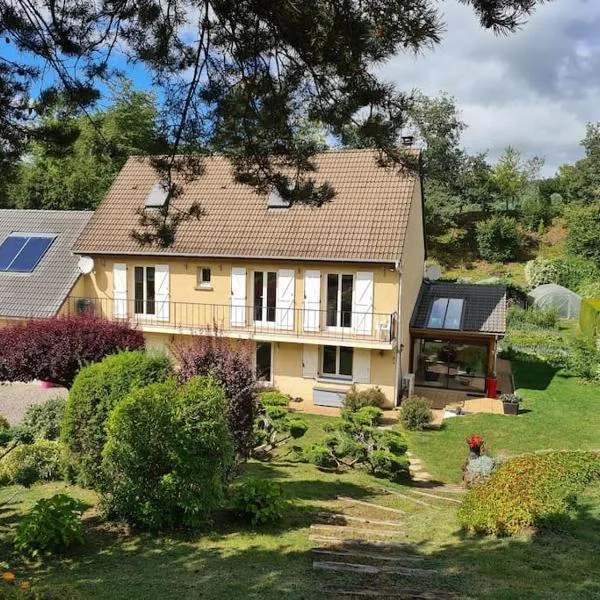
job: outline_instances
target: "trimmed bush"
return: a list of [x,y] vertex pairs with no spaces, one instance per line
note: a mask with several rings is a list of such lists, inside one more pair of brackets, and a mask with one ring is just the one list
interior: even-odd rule
[[552,527],[570,515],[574,507],[575,497],[591,482],[600,476],[600,455],[592,452],[564,451],[555,451],[544,453],[523,455],[506,461],[491,477],[488,482],[474,488],[466,495],[457,515],[463,528],[481,534],[512,535],[528,528]]
[[570,355],[568,359],[568,368],[572,375],[584,379],[589,382],[600,381],[600,351],[596,345],[595,341],[585,336],[579,336],[572,340],[570,347]]
[[66,399],[61,397],[53,397],[42,404],[29,406],[26,411],[22,422],[24,426],[30,429],[34,436],[39,439],[55,440],[59,438],[61,425],[64,415]]
[[505,262],[513,260],[516,258],[521,248],[522,241],[517,222],[514,218],[508,217],[501,215],[496,215],[485,221],[478,222],[476,226],[476,239],[478,251],[481,258],[490,262]]
[[60,479],[61,473],[61,451],[59,443],[45,440],[40,440],[32,444],[18,445],[4,457],[0,463],[0,482],[6,484],[16,484],[29,486],[38,481],[46,481]]
[[356,411],[364,407],[371,407],[384,408],[386,401],[386,397],[379,387],[373,387],[359,391],[354,383],[344,397],[343,408],[350,411]]
[[174,379],[134,390],[116,406],[109,419],[107,426],[108,437],[103,455],[102,503],[108,515],[150,530],[157,530],[179,526],[194,526],[207,519],[224,500],[225,478],[233,460],[233,447],[227,428],[224,393],[221,385],[209,377],[197,377],[180,386]]
[[109,414],[117,403],[130,393],[131,389],[143,387],[151,383],[163,381],[171,374],[171,363],[165,355],[140,351],[122,353],[105,358],[102,362],[85,367],[76,378],[71,389],[66,403],[64,419],[61,430],[61,439],[66,446],[67,475],[85,486],[94,486],[99,483],[102,452],[106,439],[105,427]]
[[431,404],[428,399],[417,396],[412,396],[402,401],[400,416],[401,422],[406,429],[411,430],[422,430],[430,424],[433,420],[433,414],[431,410]]
[[193,337],[191,344],[178,344],[173,347],[175,357],[180,366],[179,377],[182,382],[199,375],[209,375],[222,384],[226,399],[228,427],[235,446],[237,459],[247,459],[253,448],[253,429],[258,410],[256,398],[255,381],[251,346],[243,341],[227,339],[219,336],[216,331],[214,336],[206,337]]
[[15,540],[15,549],[20,553],[35,557],[41,554],[52,554],[61,553],[83,542],[83,525],[80,517],[85,507],[81,502],[65,494],[57,494],[48,499],[40,499],[32,509],[22,520],[18,525]]
[[97,362],[106,356],[122,350],[144,349],[145,344],[142,332],[132,329],[128,324],[108,321],[87,315],[77,315],[35,320],[0,328],[0,381],[30,381],[38,379],[69,388],[80,369],[87,364]]
[[372,453],[370,459],[372,471],[375,476],[385,478],[391,481],[398,481],[409,476],[409,462],[407,456],[399,456],[386,450],[377,450]]
[[278,406],[287,408],[289,404],[290,398],[287,394],[282,393],[277,390],[271,390],[267,391],[264,391],[259,394],[259,403],[263,406]]
[[[329,446],[324,444],[314,444],[304,450],[304,456],[309,463],[322,468],[337,468],[337,462],[335,459]],[[329,443],[333,444],[333,441],[337,439],[332,437]]]
[[253,525],[259,525],[276,521],[282,518],[286,505],[280,485],[276,482],[255,477],[249,477],[237,484],[234,489],[232,505],[235,514],[239,517],[248,521]]
[[366,406],[356,411],[343,411],[342,416],[347,420],[357,425],[371,427],[379,425],[383,423],[383,414],[382,410],[374,406]]
[[408,445],[406,439],[402,433],[398,431],[388,429],[376,432],[375,437],[379,448],[390,452],[397,455],[404,455],[408,449]]

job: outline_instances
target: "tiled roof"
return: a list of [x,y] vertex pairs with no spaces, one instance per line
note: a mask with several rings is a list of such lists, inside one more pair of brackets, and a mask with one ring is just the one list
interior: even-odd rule
[[[437,298],[464,299],[462,325],[460,331],[503,334],[506,330],[506,287],[501,285],[462,284],[447,282],[433,282],[425,281],[422,285],[418,299],[413,312],[411,323],[411,329],[426,329],[432,305]],[[447,330],[451,332],[457,330]]]
[[326,151],[314,158],[318,169],[314,176],[318,182],[329,182],[337,192],[332,201],[318,208],[298,204],[289,208],[267,209],[267,196],[257,194],[253,188],[235,182],[230,163],[224,156],[207,158],[205,172],[193,182],[184,184],[183,193],[173,203],[175,208],[188,208],[193,201],[199,203],[205,214],[198,220],[192,219],[179,226],[174,243],[169,248],[143,247],[131,237],[131,232],[139,228],[137,210],[141,208],[157,180],[157,175],[146,158],[133,157],[128,160],[75,246],[75,251],[87,254],[137,254],[251,258],[281,258],[394,262],[401,257],[412,197],[417,179],[416,175],[378,166],[375,153],[369,150]]
[[86,211],[7,210],[0,209],[0,244],[11,232],[55,234],[57,237],[31,273],[20,273],[0,272],[0,317],[49,317],[56,313],[77,280],[79,274],[77,266],[78,258],[72,251],[72,246],[93,213]]

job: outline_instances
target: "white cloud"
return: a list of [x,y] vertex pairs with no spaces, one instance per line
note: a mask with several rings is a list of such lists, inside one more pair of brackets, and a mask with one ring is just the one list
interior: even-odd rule
[[464,136],[465,145],[472,151],[488,151],[493,159],[509,144],[530,155],[535,154],[546,158],[545,174],[552,174],[558,165],[578,158],[583,154],[579,142],[584,135],[586,122],[600,119],[597,108],[600,95],[600,42],[595,34],[600,28],[600,3],[596,0],[559,0],[540,6],[520,32],[506,36],[497,36],[479,26],[471,9],[452,0],[441,3],[447,28],[442,44],[431,50],[427,50],[417,57],[401,55],[391,61],[382,69],[383,75],[404,90],[419,88],[430,96],[445,91],[454,96],[469,127]]

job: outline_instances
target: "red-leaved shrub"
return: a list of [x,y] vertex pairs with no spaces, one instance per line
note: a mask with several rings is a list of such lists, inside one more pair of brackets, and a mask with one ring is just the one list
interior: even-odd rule
[[253,444],[253,427],[257,412],[257,407],[251,345],[246,342],[221,338],[216,331],[214,336],[194,337],[190,343],[178,343],[173,346],[173,353],[180,367],[179,378],[182,383],[197,375],[210,375],[223,385],[227,403],[229,432],[234,444],[237,457],[243,459],[249,457]]
[[108,355],[124,349],[143,349],[145,345],[143,334],[126,324],[109,321],[88,315],[57,316],[49,319],[37,319],[13,325],[0,329],[0,381],[20,381],[25,382],[37,379],[69,388],[78,371],[88,363],[96,362]]

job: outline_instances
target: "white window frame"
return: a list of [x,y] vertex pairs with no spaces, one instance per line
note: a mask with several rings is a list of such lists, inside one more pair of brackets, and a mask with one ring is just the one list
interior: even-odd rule
[[[254,357],[254,371],[257,383],[260,386],[269,387],[273,385],[274,377],[273,369],[274,363],[274,346],[273,342],[264,342],[256,342],[255,346]],[[258,348],[259,344],[269,344],[271,349],[270,353],[269,380],[259,380],[257,370],[258,366],[258,362],[257,358]]]
[[[137,265],[132,269],[133,275],[133,314],[138,318],[145,318],[156,319],[158,314],[156,295],[156,265]],[[148,283],[147,272],[148,268],[154,269],[154,309],[153,313],[146,312],[148,299],[147,296],[147,287]],[[143,312],[137,312],[136,283],[136,271],[139,267],[143,269],[143,298],[142,302]]]
[[[277,318],[277,288],[279,276],[277,271],[257,271],[252,271],[252,316],[254,324],[262,325],[275,326]],[[270,272],[275,274],[276,287],[275,290],[275,306],[272,307],[273,313],[273,320],[267,320],[267,313],[268,309],[267,305],[268,275]],[[255,273],[262,273],[263,277],[263,284],[262,293],[263,305],[261,311],[261,319],[255,319],[255,307],[254,303],[256,298],[255,277]]]
[[[327,324],[329,314],[328,299],[328,279],[330,275],[335,275],[338,279],[337,301],[336,316],[336,325],[326,325],[326,329],[329,331],[351,331],[352,329],[354,317],[353,314],[353,306],[355,294],[355,284],[356,278],[354,273],[340,273],[332,272],[326,274],[324,283],[325,289],[324,299],[325,311],[325,323]],[[350,326],[342,326],[342,284],[343,276],[350,276],[352,279],[352,295],[350,301]]]
[[[213,290],[212,281],[212,268],[205,266],[197,267],[196,280],[196,289],[203,290]],[[204,280],[204,272],[206,269],[209,273],[210,277],[209,280]]]
[[[322,379],[335,380],[346,382],[352,382],[354,377],[354,348],[350,347],[349,348],[352,352],[352,372],[350,375],[340,374],[340,364],[341,346],[337,346],[328,344],[323,346],[322,346],[320,354],[320,374]],[[324,370],[325,346],[330,347],[334,347],[336,350],[336,373],[326,373]]]

